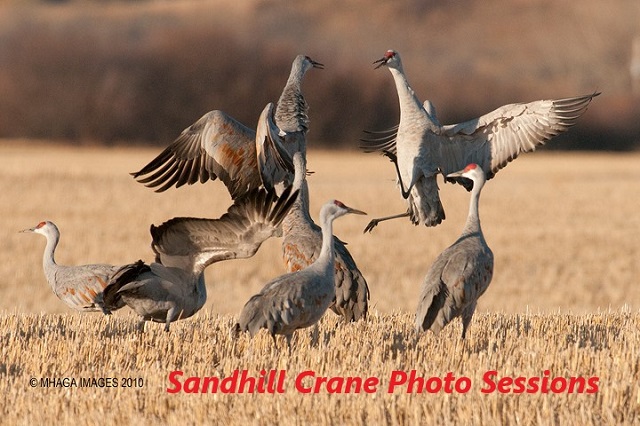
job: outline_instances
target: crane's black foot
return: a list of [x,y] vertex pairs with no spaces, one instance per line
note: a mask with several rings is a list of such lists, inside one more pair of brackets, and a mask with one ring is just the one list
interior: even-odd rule
[[363,232],[363,233],[372,232],[373,229],[379,224],[381,220],[377,219],[372,219],[365,228]]
[[382,155],[388,158],[392,163],[397,164],[397,156],[391,152],[387,150],[383,150],[385,151],[382,151]]

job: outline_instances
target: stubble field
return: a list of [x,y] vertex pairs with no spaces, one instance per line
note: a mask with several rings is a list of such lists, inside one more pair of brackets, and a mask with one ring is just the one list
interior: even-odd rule
[[[270,336],[230,341],[227,330],[247,299],[269,279],[284,272],[278,239],[266,242],[254,258],[218,263],[207,270],[208,303],[194,318],[173,324],[167,335],[159,324],[150,324],[141,336],[134,331],[137,319],[126,308],[107,319],[99,315],[81,315],[70,311],[50,292],[41,269],[43,237],[17,232],[45,220],[53,220],[63,233],[55,260],[65,264],[102,263],[122,264],[152,258],[148,228],[175,216],[219,217],[231,200],[219,182],[156,194],[127,176],[155,156],[159,149],[52,147],[45,144],[3,142],[0,146],[1,233],[0,296],[0,392],[4,393],[3,421],[23,423],[56,419],[62,423],[197,422],[205,421],[304,424],[359,423],[494,423],[535,424],[631,423],[640,421],[639,367],[640,295],[635,286],[640,271],[637,239],[640,154],[533,153],[517,159],[484,188],[480,211],[484,234],[495,255],[494,280],[481,300],[464,345],[459,339],[461,328],[457,321],[436,338],[431,334],[417,335],[410,325],[421,281],[435,256],[457,238],[467,212],[468,194],[460,187],[441,184],[441,195],[448,219],[438,228],[417,228],[402,220],[382,224],[371,234],[361,234],[369,218],[347,217],[336,222],[334,232],[346,242],[371,288],[371,317],[365,322],[344,325],[329,313],[317,329],[299,333],[292,355],[273,352]],[[403,211],[405,207],[395,187],[392,166],[383,158],[369,153],[311,151],[309,158],[312,217],[326,199],[337,198],[376,217]],[[258,377],[261,369],[285,371],[284,394],[170,394],[169,372],[180,369],[187,376],[228,377],[242,369]],[[598,377],[597,393],[481,392],[490,386],[482,377],[493,369],[498,377],[587,378]],[[308,369],[320,376],[377,377],[380,382],[373,393],[347,394],[304,394],[295,385],[297,376]],[[393,371],[412,372],[424,377],[466,376],[473,385],[467,392],[408,393],[402,385],[387,393]],[[40,387],[40,378],[143,378],[142,388]],[[38,386],[30,387],[29,379],[36,378]]]

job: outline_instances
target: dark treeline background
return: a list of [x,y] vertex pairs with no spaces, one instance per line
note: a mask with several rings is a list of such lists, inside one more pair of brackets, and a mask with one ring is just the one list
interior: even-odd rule
[[640,148],[640,75],[633,81],[634,39],[640,60],[640,2],[636,0],[586,0],[579,2],[568,0],[386,0],[298,0],[64,1],[4,1],[0,1],[0,137],[62,140],[85,144],[167,144],[208,110],[221,109],[252,128],[266,102],[277,101],[296,53],[304,53],[325,64],[326,70],[311,70],[305,78],[304,91],[311,108],[311,144],[355,149],[364,129],[385,129],[397,123],[399,110],[393,81],[387,69],[374,70],[372,63],[391,47],[400,51],[408,78],[420,98],[434,101],[441,121],[448,124],[473,118],[506,103],[571,96],[602,91],[578,126],[549,145],[550,149],[628,150]]

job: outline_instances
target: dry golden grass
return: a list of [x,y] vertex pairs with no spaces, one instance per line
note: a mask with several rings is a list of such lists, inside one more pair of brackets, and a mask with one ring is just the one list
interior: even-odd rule
[[[459,187],[441,184],[447,220],[435,229],[417,228],[402,220],[381,225],[370,236],[361,233],[368,220],[349,216],[335,223],[335,233],[345,240],[371,287],[372,316],[366,322],[341,326],[331,313],[322,321],[319,332],[301,332],[292,356],[275,354],[269,336],[261,334],[251,343],[245,336],[233,346],[226,332],[245,301],[269,279],[283,272],[278,239],[267,242],[254,258],[216,264],[207,270],[209,297],[204,309],[192,319],[175,323],[166,335],[158,324],[150,324],[143,336],[134,333],[136,319],[126,308],[109,318],[72,313],[50,291],[40,267],[44,238],[17,232],[46,219],[55,221],[63,232],[56,261],[67,264],[102,262],[117,264],[150,258],[148,226],[179,215],[218,217],[231,201],[219,182],[155,194],[127,176],[157,154],[157,149],[81,149],[22,143],[1,144],[0,190],[4,196],[0,208],[2,239],[0,274],[0,336],[1,340],[0,391],[5,395],[3,423],[32,423],[58,419],[62,423],[126,422],[195,423],[220,419],[222,423],[388,423],[544,424],[629,423],[640,421],[639,366],[638,358],[640,293],[634,287],[639,272],[637,195],[640,191],[640,154],[527,154],[505,169],[485,187],[481,202],[482,227],[496,257],[494,280],[480,302],[465,347],[459,341],[460,327],[457,321],[436,339],[430,332],[419,337],[411,330],[412,315],[421,281],[434,258],[459,235],[467,210],[468,194]],[[405,210],[394,184],[392,166],[382,157],[357,153],[311,151],[309,157],[312,216],[328,198],[337,198],[376,217]],[[195,376],[228,376],[240,368],[257,375],[262,368],[287,370],[285,395],[167,395],[169,371],[178,369]],[[547,368],[553,376],[601,377],[596,395],[523,394],[519,395],[481,394],[483,373],[494,368],[503,376],[541,376]],[[473,388],[467,395],[385,393],[391,370],[413,371],[425,376],[443,376],[448,372],[472,379]],[[378,376],[382,383],[373,395],[300,395],[294,388],[295,375],[309,369],[326,376]],[[143,377],[143,389],[29,388],[30,377]]]
[[[635,236],[640,225],[636,202],[640,193],[640,154],[561,154],[535,153],[522,156],[487,184],[481,198],[481,216],[484,233],[495,254],[495,274],[490,288],[480,302],[479,309],[505,313],[570,311],[578,314],[627,305],[640,310],[640,292],[635,291],[635,280],[640,274],[640,247]],[[232,202],[221,182],[170,190],[159,195],[135,182],[127,173],[147,163],[160,149],[86,149],[6,144],[0,147],[0,189],[4,201],[0,207],[3,243],[0,270],[0,308],[25,313],[65,313],[70,311],[49,292],[40,265],[45,241],[41,236],[17,232],[47,219],[57,223],[62,235],[56,259],[61,264],[101,263],[124,264],[140,259],[152,260],[148,227],[176,216],[219,217]],[[406,219],[383,223],[370,234],[361,233],[370,218],[350,216],[335,222],[336,234],[345,241],[372,288],[371,304],[380,312],[413,311],[420,284],[433,259],[460,234],[468,208],[468,193],[457,186],[440,184],[447,220],[437,228],[413,227]],[[406,207],[395,186],[392,165],[385,159],[374,154],[314,151],[309,154],[309,168],[316,172],[309,179],[313,218],[324,201],[335,197],[376,217],[403,211]],[[269,279],[284,272],[278,239],[268,241],[253,259],[222,262],[207,269],[209,297],[205,310],[236,315],[250,295]]]
[[[207,313],[177,324],[169,334],[150,326],[144,334],[137,333],[131,318],[113,317],[107,320],[98,315],[41,315],[11,314],[0,316],[2,355],[0,388],[4,401],[3,424],[43,424],[54,419],[56,424],[477,424],[576,424],[633,424],[640,421],[640,396],[638,389],[640,315],[621,312],[583,315],[481,314],[476,316],[470,336],[464,345],[459,339],[460,324],[446,328],[438,339],[429,333],[418,336],[413,330],[411,314],[373,315],[365,322],[339,325],[334,315],[325,317],[316,333],[312,330],[300,332],[294,340],[296,350],[291,354],[275,352],[268,333],[260,333],[251,343],[246,336],[233,342],[226,331],[235,318]],[[175,386],[168,378],[171,371],[183,371],[182,384],[188,376],[229,378],[237,370],[248,370],[249,375],[260,376],[260,369],[284,371],[283,394],[170,394],[166,390]],[[546,377],[569,377],[598,378],[596,393],[482,393],[488,386],[482,376],[493,369],[500,377]],[[310,370],[323,377],[375,377],[380,380],[374,393],[329,394],[325,387],[318,394],[303,394],[294,387],[298,374]],[[445,377],[449,372],[457,378],[466,377],[472,382],[468,393],[407,393],[407,384],[388,392],[392,371],[412,372],[421,377]],[[118,388],[79,388],[81,378],[116,378]],[[75,378],[77,387],[41,387],[40,378]],[[122,388],[122,378],[143,378],[141,388]],[[313,382],[307,378],[303,384],[309,388]],[[35,389],[28,382],[35,377]]]

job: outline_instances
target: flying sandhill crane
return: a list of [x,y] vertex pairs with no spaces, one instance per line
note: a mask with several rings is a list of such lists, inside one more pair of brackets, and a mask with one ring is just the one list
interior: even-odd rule
[[238,321],[234,327],[235,334],[248,330],[252,338],[262,328],[266,328],[271,335],[276,346],[275,334],[285,335],[290,352],[292,336],[295,330],[311,326],[317,323],[331,304],[335,296],[334,273],[334,249],[332,229],[333,220],[348,213],[365,214],[364,212],[351,208],[336,200],[332,200],[323,205],[320,211],[320,219],[322,230],[322,244],[319,256],[312,264],[303,269],[285,274],[267,283],[259,293],[250,298],[243,308]]
[[[276,152],[261,156],[261,139],[256,137],[256,133],[222,111],[216,110],[207,113],[195,123],[183,131],[180,136],[154,159],[140,170],[132,174],[138,181],[161,192],[173,186],[179,187],[185,184],[204,183],[210,179],[220,178],[234,199],[250,190],[265,184],[268,188],[280,182],[290,183],[285,180],[294,174],[289,160],[295,152],[305,148],[304,134],[308,128],[307,106],[301,91],[302,78],[310,68],[323,68],[323,65],[304,55],[298,55],[293,62],[290,75],[278,103],[275,114],[275,123],[285,132],[291,133],[284,138],[284,146],[273,147]],[[266,159],[280,159],[278,163],[258,164]],[[272,176],[273,181],[263,182],[265,173]],[[286,170],[282,168],[283,163],[289,165]]]
[[[593,98],[600,93],[558,100],[541,100],[523,104],[506,105],[478,118],[458,124],[441,126],[435,116],[435,110],[425,109],[414,93],[405,76],[400,57],[396,51],[388,50],[382,58],[374,62],[376,69],[382,66],[388,67],[394,79],[400,104],[400,121],[398,126],[381,137],[362,141],[370,143],[362,147],[367,152],[380,151],[394,162],[402,196],[408,201],[408,209],[405,213],[372,220],[364,230],[369,232],[381,221],[401,217],[410,217],[412,223],[436,227],[446,216],[439,197],[436,175],[441,172],[443,176],[465,167],[468,163],[476,163],[483,169],[489,179],[521,153],[533,151],[538,146],[572,126],[585,111]],[[457,179],[445,178],[445,181],[461,182]]]
[[468,215],[464,229],[458,240],[439,255],[429,270],[423,283],[416,315],[416,327],[418,331],[432,330],[436,334],[456,317],[461,316],[463,325],[462,338],[465,338],[467,328],[473,316],[478,298],[488,289],[493,273],[493,253],[486,243],[481,229],[478,211],[478,203],[481,190],[486,180],[484,171],[478,164],[470,164],[463,170],[446,175],[450,178],[466,178],[472,181],[472,189]]
[[[314,262],[320,254],[323,241],[322,230],[312,219],[309,212],[309,193],[306,178],[306,161],[302,152],[295,153],[293,159],[295,171],[294,188],[300,188],[300,193],[291,210],[282,222],[283,236],[283,255],[288,272],[294,272],[305,268]],[[330,307],[335,313],[342,316],[347,321],[355,321],[366,318],[368,308],[369,290],[366,281],[346,247],[344,242],[334,236],[335,270],[335,301]]]
[[141,261],[123,267],[112,279],[104,292],[104,300],[107,307],[124,302],[142,317],[140,325],[142,329],[145,321],[163,322],[168,332],[170,322],[190,317],[200,310],[206,301],[206,292],[204,273],[206,267],[216,262],[231,259],[248,258],[254,255],[262,243],[276,233],[284,217],[297,197],[297,191],[293,192],[289,185],[280,198],[262,188],[253,190],[236,200],[226,213],[218,219],[174,218],[157,227],[151,225],[152,248],[156,254],[156,262],[148,265]]
[[60,233],[56,225],[50,221],[44,221],[33,227],[19,232],[30,232],[43,235],[47,241],[43,257],[43,264],[45,276],[55,295],[68,306],[76,310],[86,312],[101,311],[105,314],[110,314],[112,310],[116,310],[124,305],[121,303],[115,303],[108,310],[103,305],[103,291],[110,279],[120,267],[118,266],[103,264],[94,264],[74,266],[58,265],[53,257],[60,238]]

